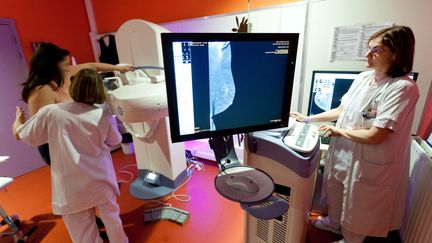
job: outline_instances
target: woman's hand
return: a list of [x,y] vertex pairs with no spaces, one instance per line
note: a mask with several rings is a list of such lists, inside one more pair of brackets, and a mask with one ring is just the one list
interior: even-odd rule
[[340,136],[341,134],[340,128],[338,128],[334,126],[323,124],[317,129],[320,131],[324,131],[323,135],[321,136],[326,136],[331,137],[336,136]]
[[15,121],[20,122],[18,123],[24,124],[26,120],[25,115],[23,108],[17,106],[16,109],[16,117]]
[[241,33],[247,33],[248,31],[248,19],[244,17],[242,19],[240,23],[239,24],[239,20],[237,16],[236,15],[236,20],[237,28],[232,28],[233,33],[234,32]]
[[129,64],[127,65],[116,66],[116,71],[122,72],[122,73],[130,71],[133,71],[133,66]]
[[16,118],[13,124],[12,129],[13,134],[17,140],[20,140],[19,134],[18,134],[17,130],[20,126],[24,124],[26,120],[25,118],[25,114],[22,108],[17,106],[16,109]]
[[301,122],[305,122],[307,117],[307,116],[304,115],[298,112],[290,112],[290,116],[294,118],[298,121]]

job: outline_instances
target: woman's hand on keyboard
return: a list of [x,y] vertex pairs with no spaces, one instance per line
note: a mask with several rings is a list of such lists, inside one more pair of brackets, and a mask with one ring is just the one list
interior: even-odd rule
[[341,136],[340,129],[334,126],[329,125],[325,124],[322,124],[318,129],[318,131],[322,131],[325,132],[321,135],[324,137],[327,136],[331,137],[336,136]]
[[296,119],[297,121],[302,122],[306,122],[306,118],[308,117],[298,112],[290,112],[290,116]]

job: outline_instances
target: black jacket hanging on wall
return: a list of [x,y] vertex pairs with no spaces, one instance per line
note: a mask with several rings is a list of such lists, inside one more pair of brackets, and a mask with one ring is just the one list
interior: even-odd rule
[[107,47],[104,41],[104,37],[99,38],[98,42],[99,42],[101,53],[99,59],[100,62],[105,63],[114,64],[118,64],[119,62],[118,56],[116,48],[116,44],[114,35],[108,35],[109,39],[109,43]]

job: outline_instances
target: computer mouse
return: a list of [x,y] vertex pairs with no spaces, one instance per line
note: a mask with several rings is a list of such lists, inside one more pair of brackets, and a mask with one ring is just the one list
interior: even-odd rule
[[250,193],[254,193],[259,191],[259,188],[256,182],[252,177],[248,176],[241,176],[229,175],[231,176],[227,176],[227,178],[225,181],[226,184],[234,188],[236,188],[242,191],[248,192]]

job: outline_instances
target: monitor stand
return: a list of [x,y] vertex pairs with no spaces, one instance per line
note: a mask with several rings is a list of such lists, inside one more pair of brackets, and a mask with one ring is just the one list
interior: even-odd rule
[[217,137],[213,137],[209,139],[209,144],[215,155],[216,162],[218,163],[219,169],[220,171],[237,166],[242,166],[242,165],[238,158],[234,147],[233,137],[234,136],[230,135],[229,136]]

